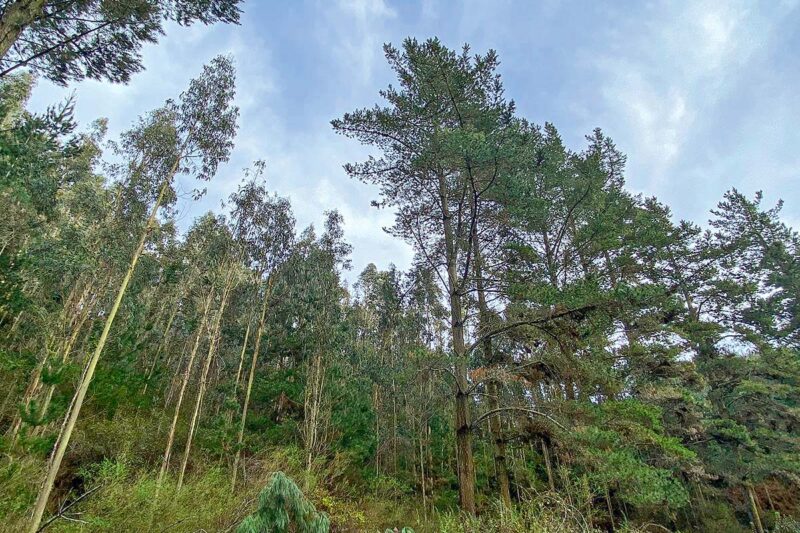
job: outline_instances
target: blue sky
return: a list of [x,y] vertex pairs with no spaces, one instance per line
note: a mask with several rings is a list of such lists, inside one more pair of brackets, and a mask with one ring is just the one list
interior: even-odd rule
[[136,117],[179,93],[210,58],[221,53],[231,53],[237,62],[240,127],[233,157],[208,186],[208,194],[199,202],[186,201],[181,214],[183,227],[205,210],[216,209],[241,180],[241,170],[257,159],[266,159],[268,187],[291,200],[300,227],[313,223],[319,227],[326,209],[338,208],[344,216],[346,237],[354,246],[354,273],[372,261],[382,268],[392,262],[405,269],[411,260],[411,248],[381,231],[392,222],[392,213],[369,207],[377,191],[344,175],[343,163],[361,159],[369,152],[352,141],[334,135],[328,122],[342,113],[378,102],[378,91],[394,80],[381,52],[383,42],[398,44],[408,35],[422,39],[436,35],[450,48],[469,43],[475,52],[497,49],[507,95],[516,101],[519,114],[537,123],[553,122],[571,148],[583,148],[583,136],[599,125],[628,156],[627,184],[631,191],[657,197],[672,207],[675,216],[703,223],[725,190],[735,186],[749,194],[762,188],[769,204],[783,197],[785,218],[797,229],[800,218],[800,0],[773,0],[761,2],[689,1],[463,1],[319,0],[306,2],[251,0],[245,2],[242,26],[170,27],[161,42],[144,50],[146,69],[125,86],[87,81],[63,90],[42,81],[33,93],[32,106],[38,110],[76,91],[78,121],[86,125],[98,117],[108,117],[111,139],[130,126]]

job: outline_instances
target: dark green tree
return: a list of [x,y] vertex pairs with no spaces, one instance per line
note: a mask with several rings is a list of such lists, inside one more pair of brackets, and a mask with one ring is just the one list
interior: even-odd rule
[[5,0],[0,7],[0,79],[24,66],[61,85],[86,78],[108,80],[114,82],[127,82],[134,73],[142,70],[141,47],[147,43],[155,43],[164,32],[164,23],[173,21],[185,27],[196,22],[207,24],[218,22],[238,24],[240,14],[239,5],[241,0]]

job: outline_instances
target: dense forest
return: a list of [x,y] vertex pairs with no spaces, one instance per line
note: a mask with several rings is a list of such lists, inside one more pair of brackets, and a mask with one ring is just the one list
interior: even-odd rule
[[197,179],[197,196],[231,155],[240,114],[235,105],[235,65],[230,57],[216,57],[173,99],[143,114],[119,139],[106,139],[106,121],[77,125],[72,98],[38,114],[25,107],[38,77],[66,86],[84,78],[124,83],[142,69],[141,48],[163,34],[165,24],[237,24],[242,6],[238,0],[6,0],[0,9],[0,486],[0,527],[7,531],[442,531],[451,532],[662,531],[735,532],[800,531],[800,298],[800,236],[781,219],[781,210],[731,188],[704,222],[677,221],[664,203],[625,190],[625,156],[599,128],[578,148],[566,146],[554,125],[526,121],[503,90],[497,54],[449,48],[436,39],[383,47],[397,80],[359,108],[331,121],[332,130],[369,148],[373,157],[344,165],[348,176],[376,187],[374,207],[395,213],[391,235],[414,246],[412,267],[353,271],[340,213],[326,212],[324,227],[297,228],[290,201],[270,190],[269,164],[255,160],[222,208],[198,217],[184,230],[175,219],[181,199],[175,180]]

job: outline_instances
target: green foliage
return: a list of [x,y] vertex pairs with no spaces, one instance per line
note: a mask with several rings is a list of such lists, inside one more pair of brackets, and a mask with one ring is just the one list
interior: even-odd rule
[[[299,531],[358,530],[537,532],[611,530],[746,531],[751,511],[742,496],[751,487],[768,529],[794,532],[800,507],[800,375],[798,302],[800,238],[775,209],[733,190],[725,194],[706,233],[690,222],[675,222],[668,207],[624,188],[625,157],[601,130],[592,131],[582,149],[568,148],[555,126],[529,124],[504,95],[497,55],[448,50],[439,40],[410,41],[383,51],[399,82],[380,93],[386,102],[349,113],[332,123],[336,131],[377,149],[379,154],[346,170],[381,190],[379,205],[396,208],[394,233],[414,244],[416,255],[409,271],[370,264],[352,280],[345,280],[351,252],[341,214],[329,211],[319,232],[310,226],[297,235],[290,202],[267,189],[262,161],[246,171],[224,214],[209,212],[180,232],[177,174],[209,180],[232,154],[237,117],[231,59],[219,56],[180,96],[141,118],[101,157],[104,121],[79,133],[71,99],[38,115],[24,109],[33,83],[30,75],[4,75],[0,81],[0,292],[0,513],[9,531],[21,530],[66,413],[142,231],[150,232],[95,375],[49,503],[76,505],[48,526],[54,531],[116,530]],[[92,53],[42,57],[30,66],[59,82],[86,76],[122,80],[138,69],[138,43],[155,36],[162,21],[236,21],[238,1],[135,2],[111,6],[149,26],[134,36],[118,26],[97,37],[108,64],[95,64]],[[478,516],[459,513],[459,468],[467,460],[453,451],[470,436]],[[51,28],[26,26],[25,46],[41,46]],[[165,183],[164,208],[149,228],[143,225]],[[455,400],[466,400],[469,421],[459,426],[453,415]],[[71,2],[66,18],[106,2]],[[500,505],[503,467],[509,474],[510,505]],[[456,327],[463,328],[466,348],[457,347]],[[3,65],[25,49],[18,43]],[[238,483],[231,483],[234,456]]]
[[52,6],[46,2],[12,4],[2,15],[4,39],[12,39],[7,50],[0,54],[0,67],[3,76],[21,67],[26,67],[59,84],[84,78],[105,79],[114,82],[127,82],[134,73],[142,70],[141,48],[144,44],[155,42],[164,31],[163,27],[166,22],[173,21],[185,26],[198,22],[209,24],[216,22],[239,23],[239,0],[176,0],[153,2],[146,0],[131,0],[124,2],[91,0]]
[[330,526],[327,515],[317,512],[313,505],[308,501],[295,483],[282,472],[276,472],[272,476],[268,484],[259,496],[259,506],[257,511],[245,519],[236,530],[240,533],[278,533],[292,531],[311,533],[328,533]]

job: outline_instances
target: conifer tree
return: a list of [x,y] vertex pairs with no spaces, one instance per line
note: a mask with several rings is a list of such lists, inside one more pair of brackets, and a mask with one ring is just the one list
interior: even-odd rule
[[246,518],[237,529],[237,533],[283,533],[291,531],[296,531],[302,533],[327,533],[330,527],[329,520],[325,513],[318,512],[313,505],[309,502],[295,483],[282,472],[277,472],[272,475],[269,482],[259,496],[259,506],[256,512]]

